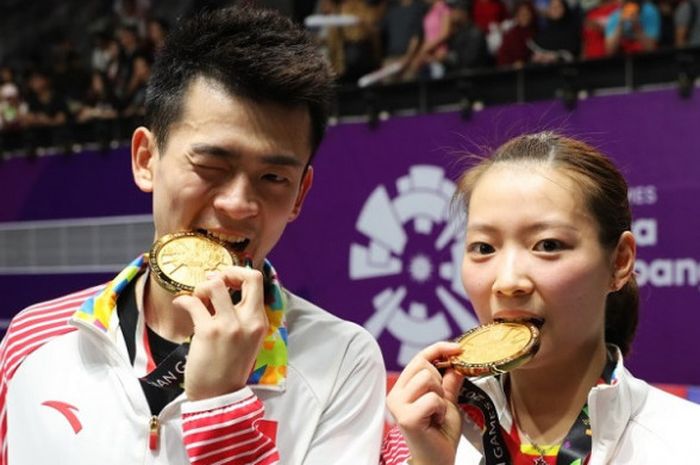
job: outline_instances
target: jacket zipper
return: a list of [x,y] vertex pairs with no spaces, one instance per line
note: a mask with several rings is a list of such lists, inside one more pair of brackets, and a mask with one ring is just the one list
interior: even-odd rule
[[159,437],[159,431],[160,425],[159,420],[157,416],[152,416],[150,420],[149,427],[149,448],[152,452],[158,449]]

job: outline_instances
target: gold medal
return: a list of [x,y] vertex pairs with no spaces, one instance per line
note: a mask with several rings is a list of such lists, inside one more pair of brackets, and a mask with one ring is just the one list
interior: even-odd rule
[[240,264],[238,257],[229,250],[224,242],[210,236],[196,232],[181,232],[163,236],[154,243],[148,255],[149,265],[157,282],[165,289],[174,293],[184,292],[191,293],[197,284],[206,280],[207,273],[223,270],[226,267]]
[[467,376],[473,377],[498,374],[507,372],[529,361],[539,348],[540,332],[535,322],[528,321],[500,321],[473,328],[458,338],[455,342],[459,343],[463,350],[460,355],[451,357],[447,360],[434,363],[439,368],[452,368]]

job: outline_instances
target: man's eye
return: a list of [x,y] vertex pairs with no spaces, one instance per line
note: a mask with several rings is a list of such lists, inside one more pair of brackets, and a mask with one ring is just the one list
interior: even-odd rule
[[286,177],[273,173],[270,173],[263,175],[262,179],[275,183],[282,183],[286,181],[287,179]]
[[534,250],[544,252],[555,252],[563,250],[565,248],[564,244],[560,241],[555,239],[545,239],[540,241],[535,245]]
[[476,242],[468,245],[467,252],[472,253],[479,255],[487,255],[495,252],[495,249],[489,244],[482,242]]

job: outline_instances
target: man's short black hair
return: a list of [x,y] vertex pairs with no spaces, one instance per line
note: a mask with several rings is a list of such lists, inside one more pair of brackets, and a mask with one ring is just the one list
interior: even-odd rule
[[333,88],[333,78],[329,66],[311,37],[288,19],[275,12],[247,6],[236,6],[202,13],[195,17],[181,21],[170,34],[153,67],[147,90],[146,105],[146,123],[154,134],[160,151],[165,151],[170,126],[182,116],[184,93],[196,77],[203,77],[215,80],[233,95],[257,101],[280,104],[291,108],[303,106],[308,108],[311,122],[310,144],[312,157],[321,141],[326,127]]

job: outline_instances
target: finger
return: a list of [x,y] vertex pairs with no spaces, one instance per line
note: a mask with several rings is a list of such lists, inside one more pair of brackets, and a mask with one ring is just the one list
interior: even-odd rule
[[452,369],[448,369],[445,373],[442,379],[442,385],[445,398],[449,401],[456,403],[460,392],[464,377],[464,376],[457,371]]
[[219,274],[213,274],[208,276],[208,280],[198,284],[193,291],[193,296],[198,298],[210,309],[212,316],[227,317],[236,318],[234,306],[229,293],[229,289],[225,283],[223,277]]
[[211,316],[205,304],[198,298],[191,295],[180,295],[173,300],[173,304],[175,307],[185,311],[189,314],[195,328],[200,327],[210,320]]
[[442,397],[444,394],[442,383],[442,379],[438,372],[432,367],[429,366],[424,369],[416,373],[406,384],[401,394],[405,403],[411,403],[428,392],[433,392]]
[[229,288],[241,290],[241,299],[237,306],[248,309],[262,307],[264,306],[264,281],[262,273],[258,270],[250,268],[245,268],[237,266],[227,267],[218,273]]
[[438,342],[420,351],[409,363],[404,369],[395,384],[402,387],[420,370],[427,366],[433,366],[432,363],[434,360],[443,359],[461,353],[462,349],[458,344],[450,342]]
[[440,424],[444,421],[447,405],[445,400],[433,392],[429,392],[417,399],[401,412],[400,416],[396,418],[397,422],[402,429],[411,431],[421,430],[425,430],[433,424]]

